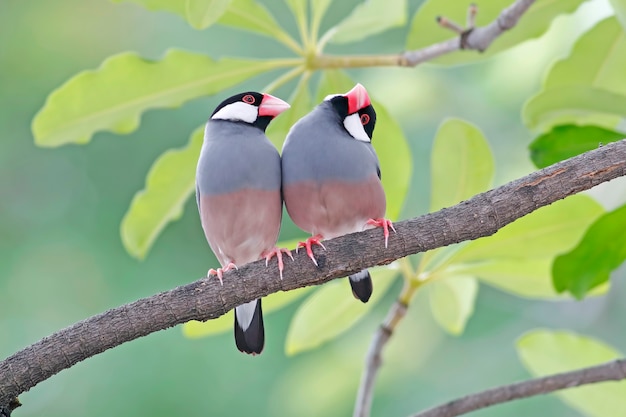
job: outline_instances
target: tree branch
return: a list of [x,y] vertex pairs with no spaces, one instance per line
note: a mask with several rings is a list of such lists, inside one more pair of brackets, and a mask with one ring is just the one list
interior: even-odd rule
[[620,359],[600,365],[567,372],[498,387],[460,398],[422,412],[413,415],[412,417],[453,417],[494,405],[514,400],[552,392],[563,389],[571,388],[583,385],[606,381],[618,381],[626,379],[626,359]]
[[266,268],[263,260],[255,262],[225,274],[223,286],[216,279],[203,279],[113,309],[77,323],[41,340],[0,362],[0,407],[8,405],[15,397],[62,370],[108,349],[149,334],[191,320],[205,320],[217,318],[236,306],[278,291],[286,291],[310,285],[317,285],[376,265],[387,264],[399,258],[447,245],[490,235],[511,222],[541,207],[609,180],[626,175],[626,139],[599,148],[543,169],[440,211],[397,223],[397,233],[391,236],[388,249],[384,247],[381,230],[373,229],[340,237],[326,242],[327,251],[317,251],[318,269],[310,262],[304,253],[297,254],[295,262],[286,262],[283,281],[279,277],[274,267]]
[[390,339],[396,326],[402,319],[405,316],[408,306],[398,300],[394,303],[387,316],[384,322],[377,330],[371,342],[365,361],[365,367],[355,403],[355,407],[353,417],[368,417],[370,413],[373,394],[373,390],[379,369],[382,364],[382,351],[384,347]]
[[494,40],[506,31],[513,28],[535,0],[516,0],[512,5],[502,11],[496,19],[486,26],[476,28],[468,27],[460,36],[419,49],[398,54],[386,55],[336,56],[323,54],[314,58],[310,64],[314,69],[323,68],[345,68],[387,66],[400,66],[413,67],[419,64],[458,50],[474,50],[482,52],[488,48]]

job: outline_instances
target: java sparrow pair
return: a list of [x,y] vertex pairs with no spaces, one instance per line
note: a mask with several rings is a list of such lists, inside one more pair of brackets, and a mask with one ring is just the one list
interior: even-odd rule
[[[381,182],[378,159],[370,143],[376,119],[376,115],[364,86],[358,85],[346,94],[330,96],[292,127],[284,144],[282,160],[264,133],[270,121],[290,106],[286,102],[267,94],[248,92],[233,96],[218,105],[206,125],[204,141],[197,167],[196,194],[202,225],[206,238],[223,268],[209,270],[208,275],[217,275],[221,282],[223,272],[265,257],[266,262],[276,255],[282,278],[282,253],[292,254],[285,249],[275,247],[280,227],[282,208],[281,189],[289,215],[298,226],[314,235],[302,244],[315,264],[311,244],[321,244],[320,240],[362,230],[366,225],[383,226],[386,240],[392,223],[383,218],[385,211],[385,197]],[[264,347],[264,333],[261,299],[236,307],[234,330],[237,347],[244,353],[259,354]],[[354,295],[365,303],[372,293],[372,283],[368,271],[363,271],[349,277]]]

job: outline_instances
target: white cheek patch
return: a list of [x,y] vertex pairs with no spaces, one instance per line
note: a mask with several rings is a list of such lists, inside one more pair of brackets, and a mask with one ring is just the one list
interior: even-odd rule
[[345,128],[350,134],[354,139],[365,142],[371,142],[370,138],[365,131],[360,119],[359,113],[355,113],[350,115],[345,118],[343,123]]
[[217,119],[235,121],[242,121],[248,123],[253,123],[257,120],[258,114],[258,107],[240,101],[227,105],[221,109],[210,118],[214,120]]

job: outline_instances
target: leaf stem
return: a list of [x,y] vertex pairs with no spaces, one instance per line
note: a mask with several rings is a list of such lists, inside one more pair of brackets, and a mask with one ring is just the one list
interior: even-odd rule
[[[353,68],[368,67],[391,66],[403,66],[402,56],[398,55],[373,55],[337,56],[333,55],[319,54],[310,61],[311,69],[338,69]],[[318,48],[323,47],[323,41],[320,41]]]
[[281,31],[277,33],[275,39],[290,49],[298,55],[304,56],[306,50],[293,38],[285,32]]
[[305,72],[305,66],[301,65],[285,73],[266,86],[262,91],[266,93],[270,93],[295,78],[299,75]]

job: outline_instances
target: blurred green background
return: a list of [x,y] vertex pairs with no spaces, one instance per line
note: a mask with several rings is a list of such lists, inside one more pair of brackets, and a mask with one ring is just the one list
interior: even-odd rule
[[[29,122],[52,90],[81,70],[95,68],[109,55],[129,50],[156,60],[171,46],[207,53],[215,58],[226,56],[264,57],[289,55],[287,50],[270,40],[218,26],[198,33],[175,15],[149,12],[131,3],[113,4],[105,0],[58,0],[53,2],[0,0],[0,357],[5,357],[57,330],[105,310],[202,277],[215,262],[202,233],[194,202],[189,200],[182,219],[169,225],[144,261],[134,260],[122,249],[118,226],[135,192],[143,187],[145,176],[154,159],[166,149],[185,145],[190,132],[203,123],[220,99],[242,89],[262,89],[273,76],[258,77],[210,99],[195,100],[177,109],[148,111],[136,133],[122,136],[99,132],[89,145],[47,149],[35,148]],[[400,288],[399,281],[379,306],[347,334],[317,350],[288,358],[282,351],[287,327],[296,305],[266,316],[267,345],[262,356],[251,358],[237,352],[230,333],[194,341],[183,338],[179,327],[154,334],[103,353],[55,376],[20,397],[25,406],[16,411],[15,416],[206,415],[308,416],[350,415],[368,342]],[[481,285],[476,311],[463,335],[456,338],[443,333],[434,323],[424,296],[420,295],[385,352],[385,361],[375,392],[373,415],[407,415],[443,401],[481,389],[529,377],[517,358],[513,343],[523,332],[539,327],[571,329],[595,337],[624,350],[623,318],[626,306],[618,301],[626,295],[626,284],[616,278],[608,295],[579,302],[543,302],[523,300]],[[413,69],[382,68],[351,72],[400,121],[413,151],[414,175],[403,219],[425,213],[428,207],[429,159],[433,135],[444,117],[462,117],[484,130],[497,159],[496,185],[532,171],[526,147],[532,137],[522,124],[519,116],[522,103],[540,87],[541,75],[553,60],[566,54],[576,35],[610,12],[604,0],[585,2],[575,15],[558,18],[547,35],[477,64],[451,68],[423,66]],[[542,396],[477,412],[473,416],[533,415],[580,416],[552,396]],[[396,29],[354,45],[330,47],[328,52],[401,52],[408,28]],[[323,25],[328,28],[346,14],[357,1],[335,2]],[[268,8],[295,33],[295,25],[281,0],[267,0]],[[593,193],[611,209],[616,191],[614,184]],[[277,90],[276,95],[288,99],[292,84]],[[411,16],[421,2],[410,2]],[[384,146],[384,138],[375,138],[375,146]],[[296,233],[289,226],[283,235]],[[623,267],[614,276],[624,276]]]

